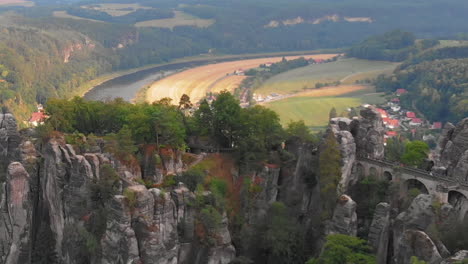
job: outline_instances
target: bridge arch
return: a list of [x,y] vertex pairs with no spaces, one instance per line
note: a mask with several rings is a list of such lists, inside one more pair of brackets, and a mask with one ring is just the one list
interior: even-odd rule
[[407,193],[408,192],[413,189],[417,189],[423,194],[429,194],[429,190],[425,184],[421,181],[417,179],[408,179],[403,183],[404,189]]
[[379,175],[378,176],[378,171],[376,167],[372,166],[369,168],[369,175],[367,176],[374,177],[378,177]]
[[356,165],[356,173],[357,175],[359,180],[364,178],[366,175],[365,166],[359,162],[357,162]]
[[393,180],[393,176],[391,172],[387,170],[385,171],[384,171],[383,175],[383,179],[389,182],[391,182]]
[[450,190],[448,193],[448,203],[452,205],[455,210],[459,213],[459,216],[460,220],[466,219],[468,211],[468,198],[462,193],[456,190]]

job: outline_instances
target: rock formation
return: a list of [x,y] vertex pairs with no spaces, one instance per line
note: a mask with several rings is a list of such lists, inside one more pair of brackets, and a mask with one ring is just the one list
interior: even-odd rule
[[[195,234],[195,209],[192,207],[194,196],[183,184],[168,192],[155,188],[148,189],[137,182],[141,177],[139,169],[124,164],[107,153],[100,153],[97,149],[91,153],[77,154],[73,146],[65,144],[64,137],[54,136],[37,150],[31,138],[22,141],[16,129],[16,123],[11,114],[0,114],[0,152],[2,164],[8,164],[5,179],[0,191],[1,196],[0,209],[0,263],[28,263],[32,261],[46,261],[50,263],[159,263],[166,264],[191,263],[200,264],[205,263],[226,264],[235,258],[236,251],[231,242],[226,213],[215,235],[218,239],[214,245],[201,245]],[[106,194],[106,188],[113,187],[119,194],[110,196],[105,204],[100,203]],[[179,170],[182,166],[168,157],[165,161],[173,170]],[[109,166],[117,178],[109,176]],[[89,254],[99,249],[101,254]]]
[[11,162],[20,160],[19,146],[21,142],[21,139],[17,130],[17,124],[14,116],[10,113],[4,111],[0,113],[0,178],[5,176],[8,166]]
[[389,240],[390,216],[390,204],[383,202],[377,205],[374,214],[372,222],[369,230],[368,239],[369,243],[372,247],[377,257],[377,263],[386,263]]
[[356,204],[350,197],[346,195],[342,195],[339,199],[337,204],[334,210],[334,213],[332,219],[329,223],[327,230],[327,234],[343,234],[351,236],[357,236],[357,225]]
[[440,137],[434,158],[435,165],[434,170],[440,174],[443,174],[456,179],[467,182],[468,180],[468,118],[465,118],[455,126],[450,123],[446,124]]
[[429,263],[439,263],[442,261],[442,257],[446,252],[445,247],[437,241],[433,241],[426,232],[426,231],[431,224],[434,224],[435,218],[434,210],[432,204],[432,199],[431,195],[419,194],[413,201],[408,209],[398,215],[394,222],[393,229],[394,256],[396,263],[409,264],[412,256],[415,256]]
[[361,110],[359,118],[350,119],[341,117],[337,118],[332,118],[330,121],[330,128],[339,142],[342,156],[342,174],[340,184],[340,193],[346,193],[349,189],[349,187],[355,184],[358,180],[359,175],[353,172],[356,157],[364,157],[374,159],[383,159],[384,155],[384,147],[383,143],[385,131],[381,116],[377,111],[370,107]]

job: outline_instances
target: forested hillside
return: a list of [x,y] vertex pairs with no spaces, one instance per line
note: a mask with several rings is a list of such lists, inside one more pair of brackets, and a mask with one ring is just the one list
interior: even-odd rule
[[[381,38],[377,37],[363,43],[369,47],[355,52],[357,56],[372,59],[383,59],[399,61],[418,51],[433,46],[436,42],[414,42],[414,38],[453,37],[465,32],[467,2],[459,0],[452,0],[441,3],[436,0],[417,2],[398,1],[394,2],[361,0],[324,2],[299,0],[293,2],[281,0],[269,1],[250,1],[222,2],[210,0],[194,1],[190,0],[172,1],[160,0],[131,2],[141,9],[115,8],[124,15],[116,15],[96,9],[98,3],[92,0],[78,3],[71,1],[61,2],[42,0],[34,7],[0,7],[0,51],[2,69],[1,102],[13,109],[20,119],[26,118],[36,102],[43,103],[50,97],[67,97],[80,94],[77,87],[103,73],[145,65],[164,62],[177,58],[202,54],[237,54],[263,52],[341,48],[348,47],[371,35],[397,28],[401,29]],[[174,17],[173,10],[202,19],[209,19],[214,23],[207,27],[177,26],[168,28],[150,27],[137,27],[133,24],[140,21]],[[73,13],[75,18],[99,20],[95,21],[53,17],[56,11]],[[381,48],[381,43],[396,36],[396,45],[384,46],[385,52],[372,52]],[[436,26],[428,26],[436,15],[439,19]],[[120,0],[112,2],[124,4],[131,1]]]
[[402,103],[411,107],[412,104],[427,117],[430,121],[449,121],[454,122],[462,119],[468,115],[468,59],[441,59],[443,60],[426,61],[410,65],[402,69],[397,69],[393,75],[388,77],[381,77],[377,79],[377,87],[383,91],[392,92],[399,88],[405,88],[410,92],[406,95],[402,96]]

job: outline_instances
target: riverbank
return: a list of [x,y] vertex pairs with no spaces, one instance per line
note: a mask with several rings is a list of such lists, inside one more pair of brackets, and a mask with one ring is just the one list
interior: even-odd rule
[[[175,59],[167,63],[153,64],[131,69],[113,72],[102,75],[95,79],[89,81],[80,86],[73,95],[82,97],[96,87],[114,79],[154,68],[164,66],[181,63],[202,62],[206,61],[206,64],[214,63],[233,60],[250,59],[277,56],[289,56],[309,54],[331,53],[340,52],[342,50],[313,50],[309,51],[300,51],[280,52],[245,54],[217,55],[204,55]],[[145,90],[145,86],[139,88]],[[140,91],[135,94],[142,93]]]
[[295,55],[271,56],[257,58],[250,58],[238,59],[230,61],[220,61],[206,65],[195,67],[162,79],[153,83],[146,93],[146,101],[151,102],[167,97],[177,102],[184,93],[191,98],[192,103],[196,103],[203,98],[209,93],[218,93],[223,90],[229,90],[231,93],[242,81],[246,77],[243,72],[249,69],[257,67],[262,64],[276,63],[280,61],[284,58],[291,60],[304,56],[306,59],[327,60],[339,55],[335,53],[329,54],[301,54]]

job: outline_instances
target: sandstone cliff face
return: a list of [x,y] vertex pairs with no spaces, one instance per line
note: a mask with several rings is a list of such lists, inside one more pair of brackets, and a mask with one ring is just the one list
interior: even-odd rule
[[374,214],[372,222],[370,228],[368,236],[368,240],[375,253],[377,257],[377,263],[386,263],[389,240],[390,216],[390,204],[383,202],[377,205]]
[[339,199],[337,204],[334,210],[334,213],[332,219],[329,223],[328,227],[327,234],[343,234],[351,236],[357,236],[357,225],[356,204],[350,197],[346,195],[342,195]]
[[30,193],[30,187],[29,183],[30,177],[20,162],[14,162],[9,165],[6,182],[2,187],[2,195],[0,207],[0,254],[2,263],[27,263],[30,259],[30,251],[28,249],[31,243],[30,239],[32,230],[31,224],[32,220],[32,211],[33,205]]
[[384,159],[384,137],[385,131],[380,114],[372,108],[366,108],[360,111],[361,116],[352,120],[350,119],[341,117],[337,118],[332,118],[330,121],[330,129],[334,134],[339,143],[342,156],[342,173],[339,193],[346,193],[349,189],[349,187],[353,185],[359,180],[357,175],[354,171],[354,165],[357,157],[364,157],[374,159]]
[[21,142],[21,139],[17,130],[17,124],[15,119],[11,113],[4,112],[0,112],[0,178],[5,177],[8,165],[13,161],[19,161],[20,159],[19,146]]
[[[108,154],[96,152],[80,155],[60,137],[54,137],[37,150],[31,140],[21,141],[16,128],[16,123],[13,117],[8,114],[2,116],[0,127],[0,137],[2,161],[9,161],[6,179],[1,188],[0,217],[0,263],[35,263],[39,261],[50,263],[162,263],[167,264],[190,263],[201,263],[226,264],[235,258],[235,249],[232,244],[226,214],[216,234],[219,239],[213,246],[201,246],[194,234],[195,217],[195,209],[191,206],[194,196],[185,186],[180,185],[171,192],[165,192],[156,188],[149,189],[135,182],[142,177],[135,168],[129,168]],[[117,182],[115,186],[119,194],[111,197],[104,207],[96,195],[106,195],[101,191],[96,193],[96,183],[106,179],[106,169],[109,165],[117,174]],[[96,238],[90,231],[101,234]],[[194,262],[194,256],[201,261]]]
[[434,241],[427,235],[426,231],[430,225],[434,223],[435,219],[435,216],[432,205],[432,199],[430,195],[421,194],[415,198],[407,210],[399,214],[394,222],[393,229],[394,257],[395,263],[409,264],[412,256],[415,256],[429,263],[440,263],[442,260],[442,254],[445,254],[446,250],[444,246],[436,241]]
[[465,118],[455,126],[449,123],[446,124],[440,137],[434,158],[435,164],[434,170],[439,173],[447,175],[447,176],[458,180],[468,182],[468,118]]

